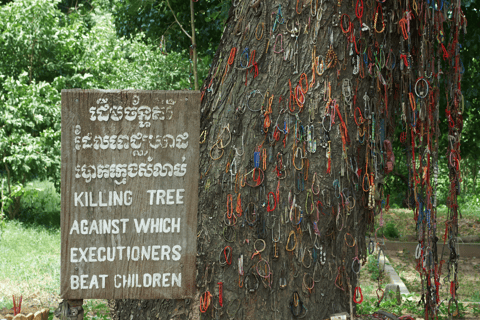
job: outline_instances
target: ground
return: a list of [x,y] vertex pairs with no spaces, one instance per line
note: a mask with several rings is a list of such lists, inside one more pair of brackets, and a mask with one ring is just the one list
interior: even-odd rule
[[[61,300],[58,294],[60,275],[60,230],[53,230],[40,227],[28,227],[16,222],[9,221],[0,238],[0,297],[0,319],[7,313],[12,313],[12,295],[23,296],[22,311],[28,313],[47,307],[53,311]],[[408,299],[404,298],[401,306],[397,306],[395,302],[386,300],[382,301],[380,307],[395,314],[408,314],[421,315],[422,309],[416,304],[420,298],[421,288],[420,278],[415,269],[414,253],[406,250],[396,251],[388,250],[388,242],[386,253],[391,263],[412,294]],[[466,319],[480,319],[480,249],[478,256],[469,258],[461,258],[459,264],[459,285],[458,293],[461,311]],[[371,314],[379,309],[376,305],[377,300],[376,291],[379,282],[375,281],[378,273],[375,259],[371,259],[361,270],[360,281],[365,300],[356,311],[360,314]],[[403,240],[408,240],[414,233],[412,213],[408,210],[397,210],[384,214],[385,223],[394,222]],[[474,238],[480,234],[480,220],[478,213],[464,214],[464,220],[460,220],[460,236]],[[86,300],[85,305],[87,319],[110,319],[106,300]],[[441,298],[445,300],[448,296],[448,288],[446,284],[441,291]],[[442,225],[444,214],[440,214],[438,224]],[[445,302],[439,310],[446,312]],[[383,277],[382,289],[388,280]],[[442,281],[447,272],[444,266]],[[52,312],[49,319],[53,318]]]

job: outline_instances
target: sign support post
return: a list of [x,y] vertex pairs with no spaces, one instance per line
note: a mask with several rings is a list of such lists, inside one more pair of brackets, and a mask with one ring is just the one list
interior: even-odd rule
[[58,308],[55,310],[54,315],[61,320],[82,320],[84,319],[83,298],[78,300],[64,300],[60,303]]

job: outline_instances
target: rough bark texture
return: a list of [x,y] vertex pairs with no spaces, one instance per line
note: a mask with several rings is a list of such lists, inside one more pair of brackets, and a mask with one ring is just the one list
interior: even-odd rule
[[[209,76],[204,83],[201,108],[200,185],[197,248],[197,295],[190,301],[116,301],[115,308],[119,319],[289,319],[293,318],[324,319],[336,312],[349,312],[352,299],[349,292],[357,286],[357,275],[353,272],[366,258],[365,235],[373,230],[374,215],[378,214],[382,224],[383,176],[393,163],[385,141],[393,137],[395,120],[400,118],[409,123],[418,117],[402,104],[412,92],[413,71],[404,62],[412,63],[411,46],[416,45],[415,54],[420,52],[417,20],[409,22],[411,38],[404,42],[399,22],[404,16],[401,10],[405,4],[398,1],[387,2],[342,0],[330,1],[243,0],[234,2]],[[433,71],[423,46],[417,67],[422,72]],[[426,127],[435,137],[438,104],[432,117]],[[220,300],[218,281],[223,283],[223,308]],[[424,101],[418,108],[425,119],[426,105]],[[427,147],[424,139],[417,152],[424,153]],[[237,261],[243,254],[243,271]],[[407,55],[399,59],[399,50]]]

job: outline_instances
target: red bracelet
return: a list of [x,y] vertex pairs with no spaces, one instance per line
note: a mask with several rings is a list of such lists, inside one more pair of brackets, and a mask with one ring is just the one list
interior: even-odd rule
[[[340,25],[342,30],[344,34],[348,34],[351,30],[352,26],[350,17],[348,16],[350,15],[343,13],[340,19]],[[345,21],[344,20],[345,15],[348,18],[347,21],[348,28],[345,31],[345,28],[343,26]]]
[[[355,13],[357,18],[361,21],[361,19],[363,15],[363,11],[364,7],[363,0],[361,0],[357,0],[355,8]],[[360,7],[359,5],[359,1],[360,1]],[[361,23],[360,24],[361,26]]]
[[[230,246],[226,246],[224,249],[224,253],[225,261],[228,265],[231,265],[232,259],[232,248]],[[227,251],[228,248],[228,253]]]
[[[357,286],[358,287],[355,287],[354,295],[353,300],[355,303],[360,304],[363,302],[363,296],[361,288]],[[357,300],[357,295],[359,294],[360,296],[360,300]]]
[[[275,194],[273,192],[269,192],[267,196],[267,202],[268,200],[267,208],[267,212],[270,212],[275,210],[277,204],[277,200]],[[274,204],[273,208],[271,207],[270,196],[271,195],[272,195]]]
[[223,282],[218,282],[219,288],[219,303],[220,307],[223,307]]

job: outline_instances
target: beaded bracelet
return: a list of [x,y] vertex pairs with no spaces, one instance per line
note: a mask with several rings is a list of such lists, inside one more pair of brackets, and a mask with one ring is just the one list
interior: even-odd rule
[[[296,234],[294,230],[291,230],[287,239],[286,244],[286,251],[291,252],[295,249],[297,245]],[[290,250],[289,247],[290,240],[291,238],[293,234],[293,239],[294,243],[292,248]]]
[[[252,265],[246,275],[245,278],[244,282],[245,288],[248,292],[253,293],[258,289],[259,285],[259,281],[257,275],[251,271],[250,271],[253,266],[254,265]],[[250,284],[250,280],[252,276],[255,280],[255,284],[252,286],[252,284]]]
[[[272,275],[270,267],[268,261],[264,259],[260,259],[257,263],[255,268],[257,273],[262,279],[263,282],[263,278],[264,279],[268,281],[267,283],[270,288],[271,286],[271,275]],[[264,272],[261,272],[262,268],[259,268],[259,266],[263,261],[264,267]]]
[[[257,221],[256,210],[256,206],[254,202],[250,202],[247,207],[246,211],[245,212],[244,219],[250,227],[255,225]],[[248,217],[250,212],[251,216],[255,218],[255,220],[251,221]],[[253,209],[251,211],[251,205],[253,205]]]
[[263,109],[261,107],[257,110],[252,110],[250,107],[250,99],[254,97],[255,95],[260,94],[261,96],[261,91],[257,89],[249,93],[246,97],[246,105],[249,110],[253,112],[259,112]]
[[[252,255],[251,259],[253,259],[256,255],[260,255],[265,249],[266,248],[266,244],[264,240],[262,239],[257,239],[254,244],[254,248],[255,252]],[[257,249],[256,247],[258,242],[263,243],[263,247],[261,249]]]
[[[228,225],[224,227],[223,232],[223,237],[226,242],[228,242],[233,243],[236,239],[237,233],[236,229],[232,226],[228,226]],[[233,230],[233,236],[229,235],[231,236],[229,238],[227,231],[228,230]],[[231,234],[232,231],[230,231]]]
[[[315,283],[313,276],[308,273],[304,273],[303,279],[303,283],[302,283],[305,289],[311,294],[312,291],[314,287]],[[307,275],[309,275],[311,280],[311,286],[309,287],[307,283],[306,278]]]
[[[214,144],[210,150],[209,154],[211,159],[214,161],[218,160],[223,157],[224,151],[224,149],[222,148],[220,148],[216,145],[218,144]],[[212,155],[212,152],[215,147],[217,150],[221,150],[221,155],[216,158],[215,159]]]

